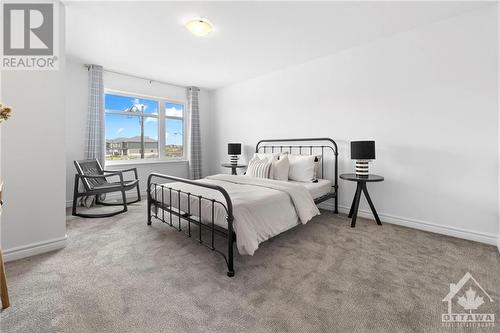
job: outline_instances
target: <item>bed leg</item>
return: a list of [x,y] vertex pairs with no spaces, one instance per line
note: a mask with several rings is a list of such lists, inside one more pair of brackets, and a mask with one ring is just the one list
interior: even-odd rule
[[233,235],[233,220],[232,216],[227,218],[228,226],[228,260],[227,264],[228,270],[227,275],[228,277],[232,277],[235,275],[233,263],[233,242],[234,244]]

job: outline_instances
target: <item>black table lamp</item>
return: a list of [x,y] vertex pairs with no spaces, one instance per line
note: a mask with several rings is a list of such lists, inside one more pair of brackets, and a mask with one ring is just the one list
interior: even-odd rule
[[237,155],[241,155],[241,143],[228,143],[228,155],[230,155],[230,164],[233,165],[237,165],[239,156]]
[[369,169],[368,164],[370,161],[375,159],[375,141],[351,141],[351,159],[356,160],[356,176],[367,177],[369,173]]

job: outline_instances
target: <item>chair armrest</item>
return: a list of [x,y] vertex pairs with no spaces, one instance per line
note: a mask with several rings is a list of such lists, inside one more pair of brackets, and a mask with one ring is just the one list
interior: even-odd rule
[[124,186],[123,174],[122,171],[115,171],[111,172],[106,172],[109,174],[105,175],[77,175],[82,178],[99,179],[106,179],[107,177],[118,176],[119,176],[121,185]]
[[117,175],[121,175],[122,174],[120,170],[119,172],[116,172],[110,173],[106,175],[78,175],[79,177],[84,178],[90,178],[94,179],[105,178]]
[[[137,168],[129,168],[131,169],[128,169],[118,170],[123,173],[130,172],[134,172],[136,181],[138,179],[138,175]],[[108,173],[112,173],[117,171],[109,170],[103,170],[103,172]]]

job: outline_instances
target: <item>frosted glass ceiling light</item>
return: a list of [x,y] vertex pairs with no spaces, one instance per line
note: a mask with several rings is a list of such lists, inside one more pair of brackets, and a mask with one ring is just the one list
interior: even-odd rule
[[212,25],[206,19],[198,18],[200,19],[195,19],[191,20],[185,24],[185,27],[194,35],[200,37],[208,35],[213,29]]

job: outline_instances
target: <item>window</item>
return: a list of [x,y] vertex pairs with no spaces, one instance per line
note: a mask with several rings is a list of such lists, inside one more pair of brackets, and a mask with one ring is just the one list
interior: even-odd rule
[[[184,158],[184,103],[143,97],[134,95],[125,95],[108,91],[105,95],[105,107],[106,161],[140,160]],[[164,112],[158,112],[163,105]]]
[[184,137],[183,133],[184,123],[183,119],[184,111],[184,105],[177,103],[165,102],[165,129],[166,127],[165,136],[165,157],[183,157],[183,147]]

